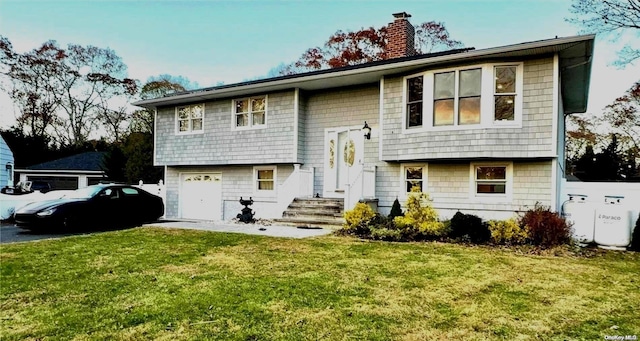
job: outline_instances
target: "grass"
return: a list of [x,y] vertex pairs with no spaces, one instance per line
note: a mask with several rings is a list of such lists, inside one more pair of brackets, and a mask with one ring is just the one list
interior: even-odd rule
[[604,339],[606,335],[640,335],[640,253],[594,252],[587,257],[522,254],[518,250],[436,243],[384,243],[329,236],[314,239],[298,240],[184,230],[139,228],[130,230],[0,246],[0,339],[5,340],[333,340],[535,339],[556,340]]

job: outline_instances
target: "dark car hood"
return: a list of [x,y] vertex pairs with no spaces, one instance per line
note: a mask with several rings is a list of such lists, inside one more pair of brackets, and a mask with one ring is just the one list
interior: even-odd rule
[[16,210],[16,213],[24,214],[25,213],[29,214],[30,213],[35,213],[39,211],[51,208],[58,207],[62,205],[79,202],[83,202],[88,199],[79,199],[63,198],[58,199],[39,201],[33,202],[21,207]]

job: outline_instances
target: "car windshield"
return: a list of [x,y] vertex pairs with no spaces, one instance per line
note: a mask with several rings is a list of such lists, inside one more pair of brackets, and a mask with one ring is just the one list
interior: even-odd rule
[[92,197],[102,189],[102,187],[93,186],[89,186],[89,187],[78,189],[72,192],[67,194],[64,196],[65,198],[78,199],[87,199]]

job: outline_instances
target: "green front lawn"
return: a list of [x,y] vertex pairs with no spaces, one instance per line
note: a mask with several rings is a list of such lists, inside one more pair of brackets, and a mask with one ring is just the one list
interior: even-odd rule
[[0,290],[0,339],[5,340],[302,340],[420,340],[443,339],[461,340],[502,339],[604,339],[605,335],[640,335],[640,253],[622,252],[594,252],[587,257],[522,254],[518,250],[436,243],[384,243],[329,236],[315,239],[297,240],[183,230],[138,228],[130,230],[36,242],[0,246],[1,267]]

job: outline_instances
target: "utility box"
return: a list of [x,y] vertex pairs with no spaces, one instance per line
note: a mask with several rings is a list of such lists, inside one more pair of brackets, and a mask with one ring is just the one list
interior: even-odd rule
[[562,213],[567,222],[572,225],[573,235],[572,234],[573,239],[577,241],[579,245],[584,246],[594,242],[595,224],[595,206],[587,201],[587,195],[575,194],[569,194],[569,200],[565,201],[562,206]]
[[627,246],[631,243],[631,227],[630,210],[622,204],[624,197],[620,196],[605,196],[605,203],[597,208],[595,216],[595,226],[594,241],[602,248],[620,250],[625,250]]

